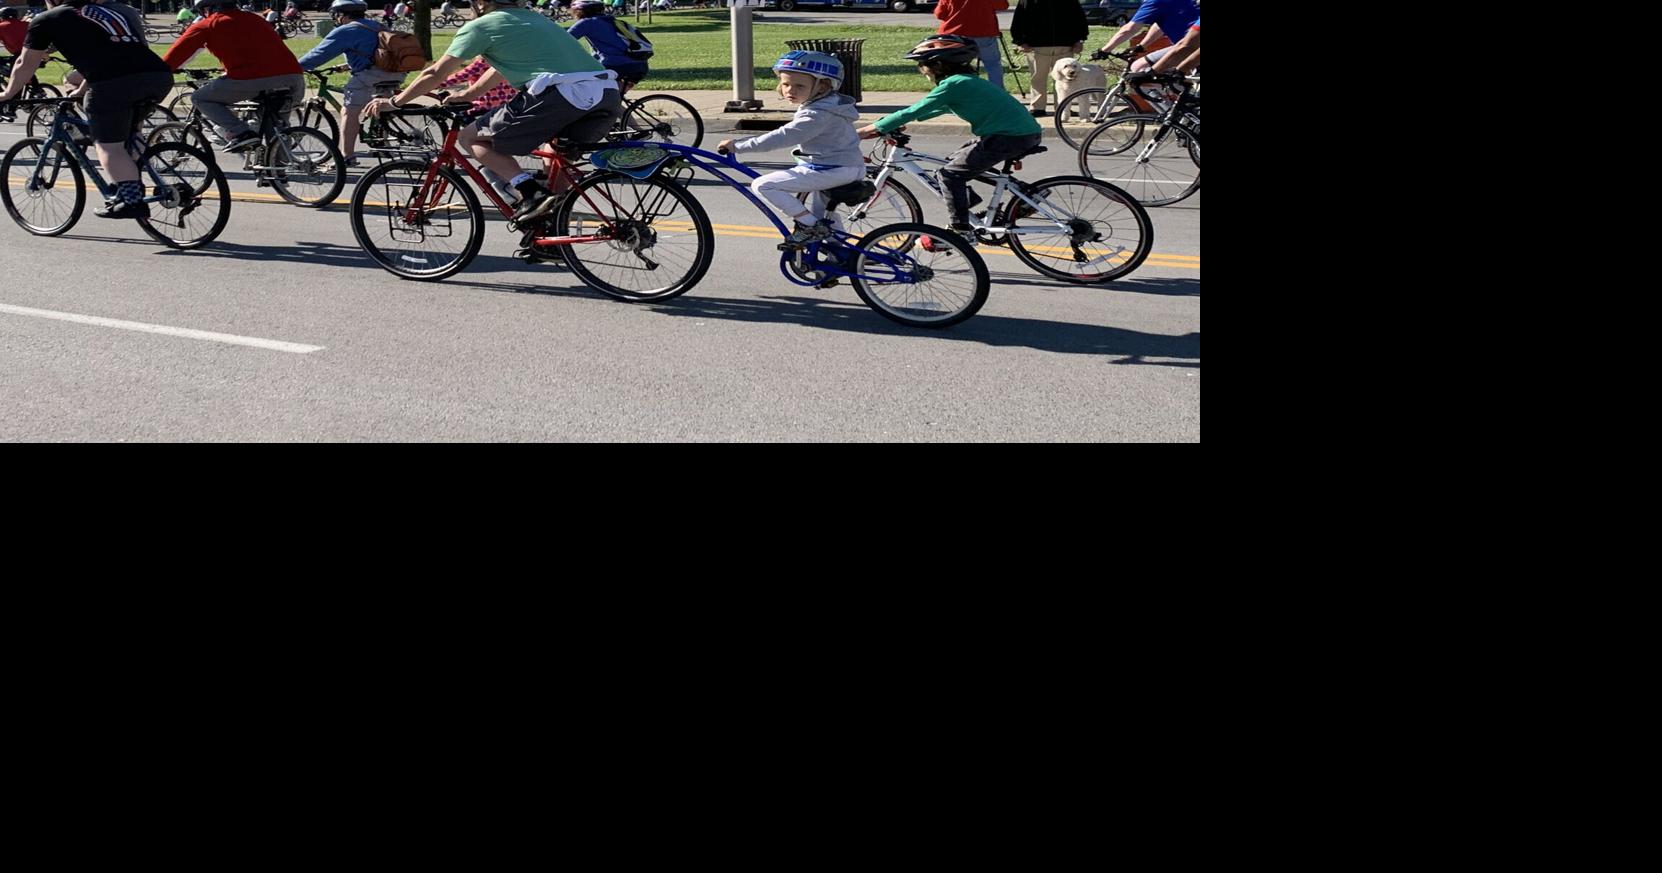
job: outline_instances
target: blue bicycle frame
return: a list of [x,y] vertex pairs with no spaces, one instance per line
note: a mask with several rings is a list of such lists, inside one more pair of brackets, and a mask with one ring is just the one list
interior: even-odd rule
[[[74,156],[81,168],[107,201],[115,194],[115,187],[106,182],[88,158],[84,147],[78,141],[79,137],[65,134],[66,125],[89,137],[91,133],[90,121],[67,112],[72,100],[63,100],[60,104],[47,136],[41,146],[41,153],[29,184],[42,180],[49,186],[56,183],[57,166],[53,167],[50,179],[42,174],[48,157],[54,154],[53,144],[65,144],[65,150]],[[143,200],[147,203],[160,203],[169,196],[161,192],[169,186],[152,167],[145,165],[140,168],[150,174],[153,194]],[[145,151],[145,141],[135,132],[126,144],[136,164]]]
[[[919,280],[910,269],[916,262],[903,253],[885,249],[872,250],[860,247],[857,238],[845,232],[838,232],[830,248],[866,254],[866,268],[886,268],[886,274],[853,273],[843,268],[841,260],[822,260],[819,256],[826,242],[814,242],[800,250],[782,252],[780,271],[789,282],[806,287],[815,287],[834,277],[858,278],[875,283],[912,283]],[[759,209],[785,238],[791,233],[773,209],[754,194],[748,185],[722,172],[723,168],[737,172],[751,180],[763,175],[733,158],[674,143],[629,141],[609,145],[600,152],[626,148],[654,148],[669,152],[739,191]],[[665,158],[648,166],[635,169],[605,168],[642,179],[660,172],[673,158]],[[805,271],[818,271],[826,274],[825,278],[805,280],[793,275],[790,266],[793,256],[798,260],[798,267]]]

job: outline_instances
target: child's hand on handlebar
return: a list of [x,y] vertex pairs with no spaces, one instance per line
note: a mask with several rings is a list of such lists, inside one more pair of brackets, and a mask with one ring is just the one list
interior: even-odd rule
[[730,156],[736,141],[732,139],[726,139],[717,144],[716,149],[717,153],[724,156]]
[[[863,140],[868,139],[873,139],[883,135],[877,129],[874,125],[868,125],[857,130],[858,137]],[[903,130],[903,127],[896,130]]]

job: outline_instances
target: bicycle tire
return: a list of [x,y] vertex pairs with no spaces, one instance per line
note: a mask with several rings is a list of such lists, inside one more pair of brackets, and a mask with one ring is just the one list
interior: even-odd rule
[[[1110,89],[1084,89],[1074,92],[1058,104],[1053,120],[1053,126],[1061,140],[1074,150],[1078,150],[1080,141],[1098,125],[1115,115],[1130,114],[1138,111],[1124,94],[1124,89],[1117,86]],[[1101,102],[1094,111],[1079,110],[1080,121],[1072,124],[1067,123],[1069,114],[1079,107],[1089,107],[1092,100],[1101,98]]]
[[289,127],[303,127],[315,129],[325,133],[332,142],[339,142],[339,122],[321,100],[315,98],[304,102],[289,111],[287,118]]
[[[575,275],[590,287],[616,299],[634,302],[665,300],[683,294],[701,281],[713,262],[715,239],[711,222],[696,198],[682,186],[657,176],[639,179],[617,173],[601,172],[586,177],[565,195],[552,218],[557,236],[586,236],[583,224],[594,221],[591,206],[614,213],[605,217],[629,237],[615,241],[564,247],[566,260]],[[598,268],[617,268],[619,277],[655,273],[672,258],[688,265],[682,276],[653,288],[625,287],[598,275]],[[686,225],[697,248],[689,255],[663,245],[667,233],[676,233],[676,240],[685,240],[682,225]],[[623,253],[610,264],[585,255],[597,251]],[[647,235],[651,244],[629,250],[625,247]],[[662,211],[667,199],[686,212],[683,218],[674,210]],[[625,209],[627,216],[611,207],[615,205]],[[604,186],[608,189],[586,197]],[[655,258],[646,256],[647,249]]]
[[[36,106],[31,109],[25,124],[25,137],[45,139],[49,135],[51,123],[58,113],[55,105],[42,104]],[[78,108],[72,107],[71,111],[78,117],[82,117]]]
[[[379,224],[383,219],[388,226],[387,242],[399,242],[394,233],[418,233],[424,242],[428,237],[425,231],[411,231],[404,218],[398,192],[420,192],[431,166],[427,161],[397,160],[378,165],[358,180],[350,206],[350,216],[354,235],[365,252],[382,268],[402,278],[421,281],[438,281],[449,277],[466,268],[481,250],[485,233],[485,217],[477,196],[462,177],[451,168],[441,168],[438,173],[455,197],[460,198],[471,225],[469,238],[459,252],[442,260],[421,256],[429,253],[407,247],[393,248],[380,243],[370,225],[371,217]],[[380,206],[368,206],[371,193],[377,193]],[[451,202],[442,208],[446,217],[454,216]],[[433,234],[433,239],[452,238],[454,233],[444,236]],[[425,263],[423,267],[410,266],[416,263]]]
[[[891,177],[867,202],[857,208],[869,208],[869,212],[857,219],[853,217],[854,207],[839,207],[838,212],[849,210],[849,214],[840,214],[839,218],[845,232],[856,237],[862,237],[878,227],[899,223],[923,223],[924,217],[920,201],[896,178]],[[797,199],[807,205],[812,193],[797,194]],[[867,174],[874,181],[880,170],[872,169]]]
[[[277,135],[287,142],[287,149],[281,148],[276,136],[267,140],[265,162],[266,167],[276,167],[278,155],[273,152],[288,151],[288,157],[299,156],[293,167],[302,171],[314,167],[320,172],[307,174],[316,178],[311,182],[296,182],[291,168],[287,166],[271,179],[274,189],[291,204],[305,208],[321,208],[334,202],[345,186],[347,173],[344,159],[334,142],[317,129],[301,127],[286,127]],[[307,190],[304,185],[315,185],[315,190]]]
[[[983,259],[968,242],[947,230],[917,222],[882,226],[859,240],[850,280],[858,296],[866,305],[887,319],[912,327],[939,329],[963,322],[981,309],[990,293],[990,274]],[[933,275],[923,283],[913,282],[897,294],[888,289],[900,287],[902,283],[874,281],[874,277],[886,274],[898,275],[886,259],[900,259],[916,267],[928,267]],[[951,275],[964,276],[963,270],[955,267],[959,259],[968,269],[972,288],[954,288],[938,278],[948,271],[935,265],[952,266]],[[890,245],[885,241],[905,238]]]
[[672,143],[697,148],[701,145],[705,133],[703,120],[695,108],[683,99],[665,94],[651,94],[629,102],[614,125],[613,133],[629,140],[656,141]]
[[[1105,181],[1075,176],[1049,177],[1027,188],[1028,195],[1068,214],[1070,221],[1088,222],[1096,238],[1077,245],[1070,236],[1059,236],[1049,247],[1028,241],[1031,234],[1009,233],[1006,238],[1013,253],[1028,266],[1041,274],[1077,284],[1098,284],[1122,278],[1140,267],[1152,249],[1154,233],[1152,221],[1146,209],[1128,192]],[[1033,209],[1024,201],[1016,197],[1001,210],[998,225],[1007,227],[1019,226],[1019,213]],[[1047,261],[1079,264],[1079,257],[1086,257],[1085,268],[1111,264],[1110,269],[1094,272],[1072,272]],[[1083,194],[1070,197],[1060,191],[1069,188],[1088,188],[1104,202],[1092,209]],[[1036,222],[1043,223],[1043,217],[1035,217]]]
[[[1082,142],[1078,160],[1082,172],[1088,177],[1108,181],[1124,189],[1147,208],[1174,204],[1190,197],[1200,189],[1199,138],[1197,133],[1179,124],[1163,125],[1160,116],[1140,114],[1118,116],[1099,126]],[[1098,145],[1099,140],[1112,145]]]
[[[72,228],[83,214],[86,198],[86,181],[80,165],[61,142],[55,143],[52,149],[59,155],[54,160],[54,169],[40,190],[30,192],[30,184],[39,178],[33,168],[39,164],[44,139],[29,137],[14,143],[0,160],[0,177],[7,181],[0,188],[0,198],[7,213],[24,231],[37,236],[58,236]],[[60,198],[56,206],[51,205],[47,193],[57,186],[59,175],[64,166],[68,167],[74,191],[66,212]],[[53,223],[43,224],[25,212],[40,214],[43,210],[51,214]],[[23,192],[26,196],[21,203],[13,192]],[[29,164],[27,170],[21,164]]]
[[198,127],[181,122],[159,125],[146,136],[146,146],[156,145],[167,142],[181,143],[206,154],[217,163],[217,157],[212,145]]
[[[217,239],[228,224],[231,211],[230,189],[224,173],[208,154],[181,143],[163,142],[146,148],[138,162],[143,180],[154,183],[156,175],[172,189],[171,200],[151,203],[151,218],[139,219],[140,227],[154,239],[170,248],[186,250],[202,247]],[[161,194],[159,188],[151,194]]]

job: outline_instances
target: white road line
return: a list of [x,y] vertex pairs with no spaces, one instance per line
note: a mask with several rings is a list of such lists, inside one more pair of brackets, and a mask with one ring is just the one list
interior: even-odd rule
[[258,348],[294,354],[307,354],[324,350],[324,347],[166,326],[0,304],[0,313],[42,318],[110,328],[135,331]]

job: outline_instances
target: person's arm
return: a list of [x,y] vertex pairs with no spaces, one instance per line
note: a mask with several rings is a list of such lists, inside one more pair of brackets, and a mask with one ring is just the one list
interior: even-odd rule
[[190,26],[173,44],[163,56],[163,60],[175,73],[181,68],[200,50],[207,44],[210,27],[205,19]]
[[732,143],[729,150],[735,154],[750,152],[766,152],[795,145],[812,138],[812,129],[825,123],[811,116],[806,118],[799,117],[777,129],[746,140]]
[[1191,29],[1179,42],[1166,52],[1152,68],[1154,72],[1159,73],[1166,72],[1177,68],[1191,60],[1193,56],[1198,54],[1200,46],[1200,30]]
[[360,31],[364,29],[349,24],[334,29],[325,39],[299,59],[299,63],[303,70],[311,71],[326,64],[345,52],[346,44],[352,35],[347,31],[354,30]]
[[492,69],[488,63],[481,58],[454,75],[448,78],[441,84],[440,88],[451,88],[470,85]]
[[912,106],[884,117],[860,131],[862,138],[867,139],[882,135],[916,121],[926,120],[953,111],[947,85],[944,83],[939,85],[921,100]]
[[371,115],[379,115],[384,109],[403,107],[416,97],[425,96],[438,87],[441,82],[464,64],[466,59],[446,54],[442,56],[419,74],[418,78],[396,95],[389,100],[384,98],[374,100],[366,107],[365,112]]
[[500,84],[505,83],[505,77],[498,71],[490,68],[487,73],[478,78],[472,85],[451,97],[449,102],[474,102]]
[[1114,48],[1123,42],[1133,39],[1145,29],[1145,25],[1131,20],[1122,26],[1100,50],[1104,53],[1112,52]]
[[0,103],[8,102],[17,98],[32,79],[35,73],[45,62],[49,55],[44,49],[26,48],[15,60],[10,80],[4,94],[0,96]]

